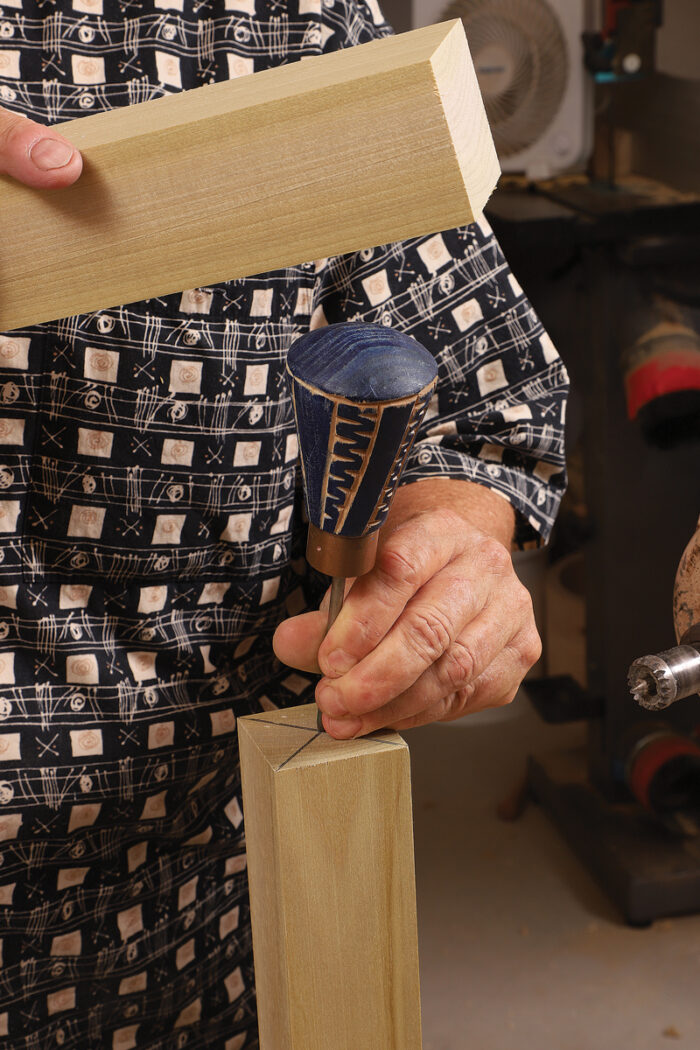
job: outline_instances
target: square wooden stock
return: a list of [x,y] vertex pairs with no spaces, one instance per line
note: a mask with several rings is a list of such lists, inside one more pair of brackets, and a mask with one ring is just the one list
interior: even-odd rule
[[84,153],[84,171],[77,183],[63,190],[35,191],[0,175],[0,331],[212,284],[469,223],[480,213],[497,180],[499,167],[460,19],[159,99],[65,123],[59,130]]
[[358,740],[340,742],[316,730],[316,708],[312,705],[246,717],[238,721],[261,1046],[261,1050],[422,1050],[421,1033],[409,749],[398,734],[386,730]]

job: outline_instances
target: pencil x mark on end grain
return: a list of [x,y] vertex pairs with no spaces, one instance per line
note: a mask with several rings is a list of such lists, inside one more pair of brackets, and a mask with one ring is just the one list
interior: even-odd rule
[[368,736],[344,741],[338,741],[316,728],[316,706],[312,704],[246,717],[240,721],[245,722],[245,728],[265,756],[274,772],[307,764],[311,765],[354,757],[374,751],[406,746],[400,735],[388,730],[381,730]]

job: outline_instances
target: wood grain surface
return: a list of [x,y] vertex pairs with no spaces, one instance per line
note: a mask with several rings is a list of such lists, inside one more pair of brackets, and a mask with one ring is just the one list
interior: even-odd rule
[[422,1050],[421,1034],[409,754],[404,741],[391,730],[353,741],[339,742],[316,730],[316,708],[312,705],[246,717],[238,722],[261,1046],[261,1050]]
[[65,123],[60,131],[84,153],[84,172],[76,184],[60,190],[39,192],[0,175],[0,331],[215,283],[468,223],[481,212],[498,176],[498,164],[460,19],[221,83]]

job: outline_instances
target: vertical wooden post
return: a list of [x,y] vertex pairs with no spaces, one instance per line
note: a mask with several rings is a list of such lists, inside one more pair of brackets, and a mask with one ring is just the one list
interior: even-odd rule
[[261,1050],[422,1050],[421,1036],[410,772],[408,748],[399,735],[388,730],[355,741],[339,742],[316,730],[316,708],[312,705],[246,717],[238,722],[241,761]]

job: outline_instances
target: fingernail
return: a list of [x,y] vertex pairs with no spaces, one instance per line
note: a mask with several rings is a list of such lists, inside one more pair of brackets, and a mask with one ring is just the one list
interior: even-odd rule
[[40,139],[31,148],[29,154],[30,158],[36,167],[42,171],[48,171],[66,166],[72,158],[75,151],[71,145],[63,141],[51,139]]
[[317,687],[316,694],[317,703],[325,713],[334,718],[342,718],[348,713],[342,702],[339,692],[332,686],[324,682]]
[[329,718],[327,722],[329,728],[329,732],[337,739],[350,739],[355,737],[361,732],[362,726],[361,720],[356,718],[340,719]]
[[325,662],[329,669],[329,673],[340,676],[350,671],[356,664],[356,659],[342,649],[335,649],[327,658]]

